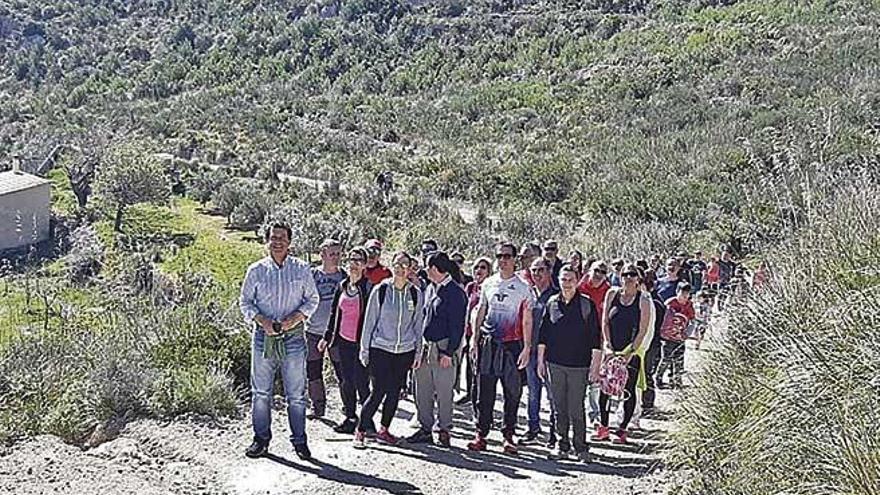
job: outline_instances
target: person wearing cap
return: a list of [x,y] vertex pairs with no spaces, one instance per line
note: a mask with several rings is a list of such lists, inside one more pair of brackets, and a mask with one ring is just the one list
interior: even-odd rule
[[[319,303],[317,308],[306,322],[305,327],[307,346],[307,366],[306,370],[308,383],[307,389],[312,411],[311,418],[321,418],[325,415],[326,407],[326,390],[323,378],[324,352],[319,349],[318,345],[326,332],[330,317],[332,301],[339,285],[347,276],[345,272],[339,268],[342,246],[340,241],[333,239],[326,239],[321,244],[319,253],[321,258],[321,265],[312,269],[312,274],[319,297]],[[340,381],[340,374],[338,350],[332,349],[330,357],[338,381]]]
[[608,278],[611,287],[622,287],[623,283],[622,276],[622,272],[624,264],[624,260],[621,258],[617,258],[612,261],[612,272],[609,273]]
[[681,250],[676,254],[676,258],[679,264],[679,280],[691,284],[692,282],[692,267],[689,262],[689,254],[685,251]]
[[544,258],[550,263],[552,271],[552,279],[554,287],[558,287],[558,278],[563,262],[558,256],[558,243],[554,240],[548,240],[544,242],[542,249]]
[[363,247],[367,250],[368,256],[366,269],[364,274],[371,286],[376,286],[384,280],[392,276],[391,270],[381,264],[381,256],[383,248],[382,242],[377,239],[369,239]]
[[540,246],[533,242],[526,242],[520,248],[518,256],[519,267],[520,269],[516,274],[524,281],[531,286],[533,282],[530,271],[531,264],[540,254]]

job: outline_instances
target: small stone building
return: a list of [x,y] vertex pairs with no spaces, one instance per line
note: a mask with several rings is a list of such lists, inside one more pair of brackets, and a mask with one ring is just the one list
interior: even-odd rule
[[51,184],[48,180],[16,170],[5,172],[0,172],[0,251],[24,249],[31,245],[38,244],[49,239],[50,235],[50,194]]

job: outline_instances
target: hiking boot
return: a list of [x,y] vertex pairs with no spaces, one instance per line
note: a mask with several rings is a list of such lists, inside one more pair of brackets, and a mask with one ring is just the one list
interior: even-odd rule
[[503,453],[510,455],[518,455],[518,450],[517,445],[513,434],[505,434],[503,444]]
[[356,431],[354,435],[353,446],[356,449],[366,449],[366,436],[365,432],[360,431]]
[[610,437],[610,431],[608,427],[600,425],[595,434],[591,436],[591,440],[599,442],[600,441],[608,441]]
[[447,448],[451,446],[451,437],[448,431],[441,430],[438,434],[438,438],[439,444],[443,447],[447,447]]
[[467,444],[468,450],[473,451],[485,451],[487,447],[487,442],[485,438],[481,435],[477,434],[474,440]]
[[300,460],[311,460],[312,456],[311,452],[307,444],[303,443],[303,444],[294,445],[294,450],[296,454]]
[[357,420],[352,418],[347,418],[340,424],[333,428],[334,432],[342,434],[350,434],[354,433],[357,425]]
[[246,457],[251,458],[259,458],[264,456],[268,454],[268,442],[265,442],[258,439],[254,439],[252,443],[247,449],[245,453]]
[[399,438],[393,435],[389,432],[387,428],[383,427],[376,435],[376,440],[381,443],[393,446],[399,444]]
[[538,437],[540,433],[537,429],[532,431],[528,431],[524,436],[519,439],[519,445],[526,445],[536,443]]
[[584,463],[588,463],[592,462],[592,457],[587,449],[583,451],[579,452],[578,451],[577,456],[578,460]]
[[433,444],[433,437],[431,432],[423,429],[419,429],[419,430],[410,436],[406,438],[407,443],[414,444]]
[[570,453],[569,449],[564,449],[561,447],[557,447],[551,451],[548,455],[548,459],[560,461],[561,460],[568,460],[570,457]]
[[615,433],[616,438],[612,440],[612,443],[622,445],[628,444],[627,436],[627,432],[624,430],[617,430]]

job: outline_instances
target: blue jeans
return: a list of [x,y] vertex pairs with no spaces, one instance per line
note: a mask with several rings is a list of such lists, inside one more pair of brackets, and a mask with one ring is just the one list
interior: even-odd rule
[[550,423],[551,427],[551,436],[554,432],[556,420],[556,410],[554,401],[548,383],[541,380],[537,372],[537,356],[535,355],[530,357],[529,363],[526,369],[528,390],[528,432],[540,432],[540,408],[543,389],[546,390],[551,413]]
[[263,346],[266,334],[261,330],[256,330],[252,339],[251,372],[252,418],[255,438],[267,443],[271,440],[271,416],[274,380],[278,369],[280,367],[286,397],[289,426],[292,433],[290,439],[294,445],[306,444],[305,422],[306,418],[306,345],[303,334],[291,334],[284,337],[285,353],[283,360],[263,358]]
[[589,408],[588,411],[588,416],[590,423],[600,421],[599,395],[600,389],[598,384],[588,384],[587,395]]

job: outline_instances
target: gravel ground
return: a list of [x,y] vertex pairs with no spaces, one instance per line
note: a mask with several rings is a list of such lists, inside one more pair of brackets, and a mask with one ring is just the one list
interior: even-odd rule
[[[593,462],[588,464],[572,461],[562,463],[546,460],[548,450],[542,446],[523,447],[516,458],[501,453],[499,432],[491,432],[488,452],[472,453],[465,448],[473,433],[470,406],[457,406],[451,450],[430,446],[383,447],[372,442],[367,450],[353,450],[350,436],[333,433],[331,421],[309,420],[307,426],[314,462],[299,461],[286,439],[288,432],[284,410],[275,410],[273,420],[275,436],[268,459],[250,460],[242,455],[251,438],[249,417],[217,423],[197,418],[184,418],[169,422],[141,420],[128,424],[117,439],[86,451],[49,436],[34,437],[0,452],[0,493],[31,494],[233,494],[237,495],[310,493],[315,494],[453,494],[630,494],[664,493],[665,478],[659,456],[663,436],[673,425],[671,419],[676,402],[673,392],[661,391],[658,398],[659,418],[641,420],[641,430],[631,434],[631,445],[618,446],[607,443],[592,446]],[[408,400],[403,402],[391,430],[402,437],[414,432],[409,423],[415,406]],[[337,391],[332,389],[328,418],[339,419]],[[522,404],[520,426],[525,424],[525,404]],[[497,418],[501,418],[499,396]]]

